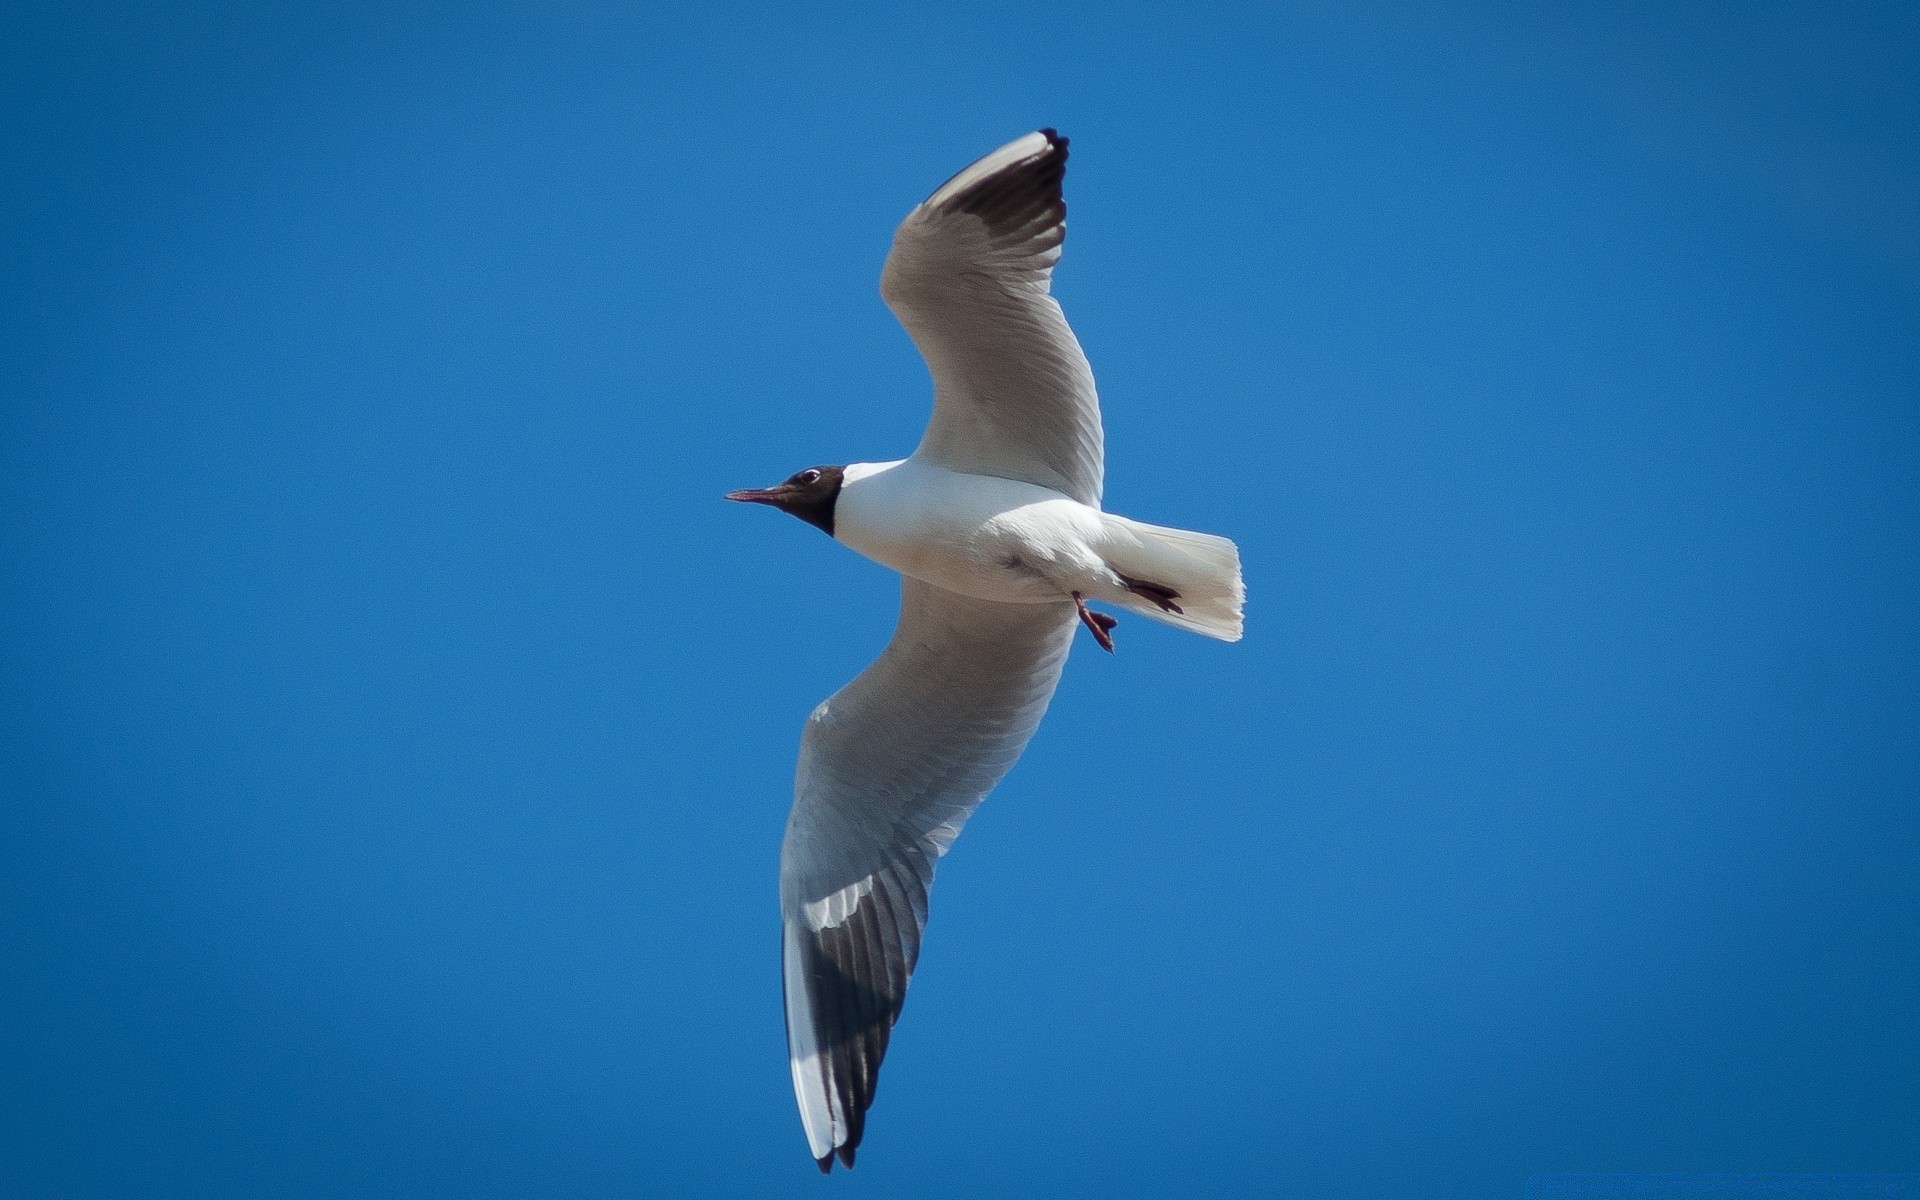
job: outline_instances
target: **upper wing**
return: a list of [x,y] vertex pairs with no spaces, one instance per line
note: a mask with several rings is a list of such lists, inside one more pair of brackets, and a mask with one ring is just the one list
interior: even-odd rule
[[783,975],[789,1049],[795,1090],[812,1153],[825,1172],[836,1154],[851,1167],[889,1036],[918,953],[935,860],[945,852],[974,808],[1019,757],[1048,705],[1070,647],[1076,616],[1071,604],[1005,604],[976,600],[903,576],[902,616],[891,642],[874,664],[812,712],[802,739],[793,805],[782,849]]
[[963,169],[913,210],[899,226],[880,281],[883,296],[925,357],[935,382],[935,408],[917,455],[955,470],[1035,483],[1097,507],[1102,493],[1103,437],[1091,368],[1048,287],[1065,233],[1062,187],[1068,141],[1047,128],[1013,141]]

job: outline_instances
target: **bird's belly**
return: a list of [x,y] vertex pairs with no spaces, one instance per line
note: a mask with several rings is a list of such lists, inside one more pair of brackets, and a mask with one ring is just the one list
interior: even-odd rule
[[910,541],[877,540],[855,548],[897,571],[943,588],[979,599],[1013,603],[1056,602],[1067,598],[1065,590],[1046,570],[1046,558],[1037,548],[988,526],[930,531]]
[[946,552],[930,552],[917,555],[896,569],[929,583],[979,599],[1012,603],[1058,602],[1068,597],[1058,582],[1043,572],[1032,548],[1007,539],[979,539]]

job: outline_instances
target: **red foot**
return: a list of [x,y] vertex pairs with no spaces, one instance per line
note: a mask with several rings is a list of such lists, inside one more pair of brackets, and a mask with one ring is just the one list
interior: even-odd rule
[[1117,624],[1117,620],[1110,616],[1089,610],[1081,594],[1078,591],[1071,593],[1077,608],[1079,616],[1100,646],[1109,653],[1114,652],[1114,644],[1110,632]]

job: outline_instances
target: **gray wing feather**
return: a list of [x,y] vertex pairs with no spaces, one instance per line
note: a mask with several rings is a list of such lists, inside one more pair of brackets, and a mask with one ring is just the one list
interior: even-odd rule
[[898,229],[880,281],[882,294],[929,364],[935,387],[934,412],[916,455],[957,471],[1015,479],[1053,488],[1096,507],[1102,493],[1103,443],[1097,396],[1090,367],[1050,290],[1050,277],[1065,235],[1065,208],[1061,192],[1068,140],[1044,129],[1009,143],[961,171],[911,212]]
[[893,638],[876,663],[814,710],[803,734],[793,807],[782,848],[783,972],[790,1054],[796,1093],[812,1152],[824,1171],[836,1155],[851,1166],[888,1041],[918,955],[935,864],[971,813],[1018,758],[1045,712],[1070,647],[1076,616],[1071,604],[1016,605],[972,599],[903,577],[902,616]]

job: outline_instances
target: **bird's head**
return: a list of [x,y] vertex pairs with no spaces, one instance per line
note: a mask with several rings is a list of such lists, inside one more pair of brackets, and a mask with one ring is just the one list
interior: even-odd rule
[[783,510],[833,535],[835,506],[843,483],[844,469],[840,466],[818,466],[803,470],[771,488],[738,490],[725,494],[729,500],[767,504]]

